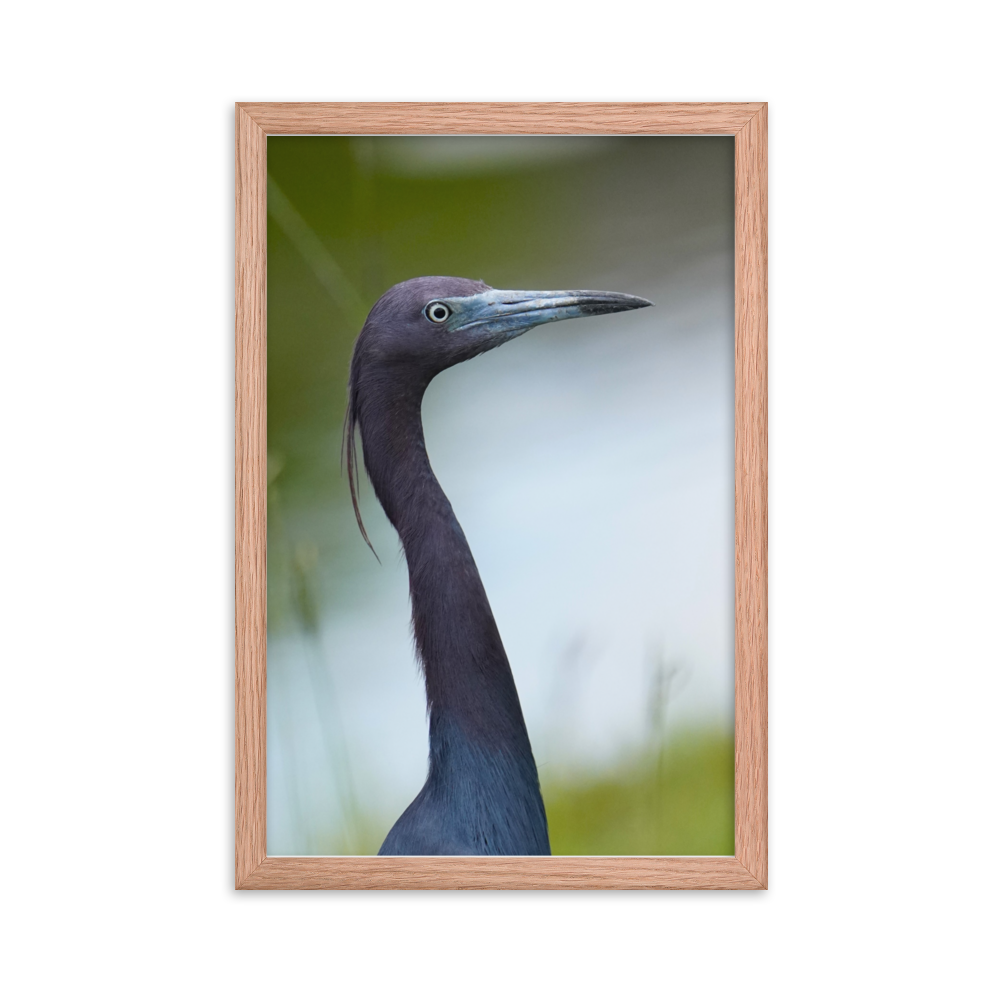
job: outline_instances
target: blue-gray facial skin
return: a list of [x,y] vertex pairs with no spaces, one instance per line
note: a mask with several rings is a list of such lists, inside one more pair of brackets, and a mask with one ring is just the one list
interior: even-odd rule
[[493,347],[519,336],[537,326],[556,321],[643,308],[652,305],[650,301],[636,296],[604,291],[576,290],[544,291],[490,289],[473,295],[448,297],[432,300],[425,307],[423,315],[451,333],[462,334]]
[[356,342],[351,367],[345,438],[348,474],[360,526],[356,487],[355,427],[360,429],[366,470],[385,513],[399,534],[409,570],[414,640],[424,673],[429,719],[430,766],[426,784],[386,836],[380,854],[550,854],[547,821],[532,750],[513,677],[496,622],[465,535],[428,461],[420,409],[426,387],[437,374],[547,322],[637,309],[653,304],[637,296],[595,291],[505,291],[463,278],[425,277],[394,285],[374,306]]

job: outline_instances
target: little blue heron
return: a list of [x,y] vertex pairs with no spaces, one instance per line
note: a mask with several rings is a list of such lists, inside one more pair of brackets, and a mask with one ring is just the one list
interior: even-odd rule
[[511,669],[471,551],[450,503],[432,471],[425,446],[421,416],[421,401],[432,378],[446,369],[488,351],[543,323],[641,308],[653,304],[643,298],[617,293],[589,291],[508,291],[494,289],[480,281],[450,277],[420,277],[393,286],[374,305],[355,343],[350,369],[345,445],[354,511],[366,542],[370,545],[359,511],[355,430],[360,430],[365,466],[376,495],[401,540],[409,572],[413,635],[424,675],[429,718],[430,768],[423,788],[393,826],[380,849],[380,855],[541,855],[550,853],[546,816],[533,755]]

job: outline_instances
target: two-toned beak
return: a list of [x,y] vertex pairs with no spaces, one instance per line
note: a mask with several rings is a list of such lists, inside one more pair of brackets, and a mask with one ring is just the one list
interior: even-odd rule
[[492,289],[472,296],[441,299],[452,312],[446,324],[454,332],[467,332],[495,344],[512,339],[541,324],[562,320],[638,309],[653,305],[649,300],[636,296],[613,292],[581,290],[543,291],[521,291]]

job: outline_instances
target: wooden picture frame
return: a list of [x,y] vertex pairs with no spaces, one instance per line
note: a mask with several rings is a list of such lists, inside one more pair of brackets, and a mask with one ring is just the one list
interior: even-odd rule
[[[236,887],[241,889],[344,888],[624,888],[761,889],[767,886],[767,105],[763,103],[528,104],[314,103],[244,103],[236,105],[236,362],[235,366],[236,544],[236,719]],[[451,134],[735,135],[735,855],[731,857],[267,857],[266,848],[266,143],[267,135]]]

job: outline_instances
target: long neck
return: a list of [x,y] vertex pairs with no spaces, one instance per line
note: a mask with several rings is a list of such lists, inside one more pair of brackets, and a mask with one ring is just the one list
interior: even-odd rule
[[468,544],[449,501],[431,469],[425,446],[420,410],[426,383],[400,383],[388,379],[366,385],[359,414],[366,467],[378,498],[401,539],[408,565],[415,641],[424,669],[433,740],[435,721],[445,719],[458,724],[468,738],[482,744],[531,751],[514,681],[489,602]]

